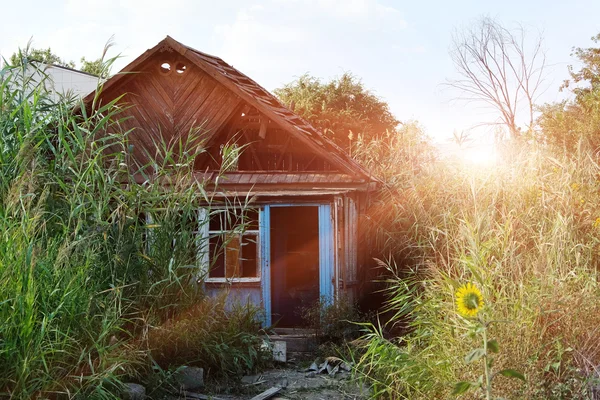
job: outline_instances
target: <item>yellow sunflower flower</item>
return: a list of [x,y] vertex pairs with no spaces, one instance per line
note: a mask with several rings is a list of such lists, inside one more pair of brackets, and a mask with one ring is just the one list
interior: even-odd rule
[[484,304],[483,297],[479,289],[471,283],[467,283],[459,288],[456,292],[456,305],[459,314],[467,318],[475,317],[483,307]]

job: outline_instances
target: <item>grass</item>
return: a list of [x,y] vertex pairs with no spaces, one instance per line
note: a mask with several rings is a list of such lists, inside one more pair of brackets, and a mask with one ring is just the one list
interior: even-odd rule
[[[75,113],[72,100],[55,100],[44,90],[43,75],[31,75],[26,65],[0,70],[0,319],[0,396],[15,399],[52,398],[118,399],[122,380],[143,380],[150,370],[164,377],[181,363],[205,366],[215,376],[251,372],[263,363],[256,308],[245,306],[228,310],[221,299],[207,299],[197,282],[202,277],[196,261],[199,247],[195,236],[198,202],[213,203],[202,182],[190,179],[195,158],[204,152],[201,127],[177,143],[156,143],[157,154],[149,165],[135,165],[127,135],[119,126],[121,108],[114,102]],[[490,333],[501,345],[496,368],[513,367],[525,373],[525,385],[499,377],[494,382],[495,393],[508,399],[589,399],[600,361],[600,287],[598,274],[600,239],[600,165],[595,154],[581,146],[569,155],[530,143],[505,147],[502,163],[490,169],[477,169],[435,158],[415,124],[405,124],[401,131],[379,140],[353,143],[352,153],[387,184],[369,212],[370,230],[365,233],[386,256],[389,323],[362,324],[366,332],[357,343],[357,373],[372,386],[373,397],[419,399],[448,398],[455,382],[473,379],[479,366],[464,364],[464,356],[474,345],[454,307],[454,291],[463,283],[472,282],[481,288],[492,318],[503,322],[491,325]],[[345,336],[346,324],[319,326],[325,336]],[[236,148],[224,149],[224,170],[235,164]],[[343,322],[353,309],[330,309],[334,321]],[[154,176],[141,184],[132,176]],[[405,334],[397,339],[389,334],[392,330]],[[313,310],[319,321],[324,310]]]
[[[15,67],[6,66],[0,74],[0,319],[0,397],[15,399],[52,398],[118,399],[123,379],[142,379],[153,364],[152,356],[157,354],[153,341],[175,319],[183,320],[193,307],[209,303],[196,283],[202,276],[196,261],[199,247],[194,232],[198,227],[185,221],[197,220],[199,202],[213,203],[202,182],[190,179],[195,157],[204,152],[201,127],[191,132],[186,139],[172,143],[156,143],[158,152],[149,165],[136,165],[132,158],[128,134],[120,128],[121,108],[114,102],[77,112],[76,103],[67,99],[56,100],[46,91],[43,71],[32,75],[33,64],[26,64]],[[221,371],[225,374],[251,368],[259,358],[258,327],[250,323],[256,316],[256,310],[248,307],[227,312],[216,306],[193,324],[210,326],[205,335],[190,339],[188,346],[197,348],[194,361],[218,364],[215,355],[223,359],[244,360],[245,365]],[[154,176],[140,184],[133,176],[147,176]],[[222,339],[228,347],[215,348]]]
[[[392,177],[371,216],[379,230],[370,233],[383,251],[394,255],[398,266],[390,265],[389,297],[391,310],[398,313],[391,323],[404,323],[409,332],[400,339],[388,340],[385,329],[373,326],[364,338],[363,355],[359,363],[363,375],[373,383],[379,398],[447,398],[455,382],[475,379],[477,366],[464,364],[464,356],[476,343],[465,335],[465,325],[454,310],[454,291],[463,283],[472,282],[482,288],[493,319],[506,322],[493,324],[490,331],[502,346],[495,368],[513,367],[525,373],[528,382],[523,385],[498,376],[494,384],[497,394],[510,399],[535,399],[590,398],[590,382],[597,379],[595,366],[600,365],[600,348],[597,344],[600,291],[598,280],[598,251],[600,240],[599,164],[591,152],[559,157],[549,149],[526,143],[504,149],[504,162],[491,168],[477,169],[443,160],[422,162],[418,170],[390,171],[388,166],[384,175]],[[405,168],[406,163],[398,163],[398,169]]]

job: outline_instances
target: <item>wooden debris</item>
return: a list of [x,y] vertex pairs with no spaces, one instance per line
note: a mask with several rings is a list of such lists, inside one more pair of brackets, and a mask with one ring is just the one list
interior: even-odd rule
[[246,386],[258,385],[266,382],[266,381],[262,375],[247,375],[249,376],[244,376],[241,380],[245,387]]
[[256,396],[249,400],[265,400],[270,398],[281,391],[283,389],[280,387],[273,387],[269,389]]
[[197,393],[186,391],[182,391],[181,394],[186,399],[207,400],[223,400],[218,397],[205,395]]

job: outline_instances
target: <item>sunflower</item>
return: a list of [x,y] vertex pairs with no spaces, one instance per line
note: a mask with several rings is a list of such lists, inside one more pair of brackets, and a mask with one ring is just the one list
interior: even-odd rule
[[471,283],[467,283],[459,288],[456,292],[456,303],[459,314],[467,318],[475,317],[483,307],[484,304],[482,295],[479,289]]

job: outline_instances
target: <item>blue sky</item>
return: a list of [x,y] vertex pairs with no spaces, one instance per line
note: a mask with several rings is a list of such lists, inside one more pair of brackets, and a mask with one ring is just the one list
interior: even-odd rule
[[542,30],[548,61],[547,90],[539,101],[553,101],[562,97],[557,88],[567,76],[567,65],[575,62],[570,56],[572,46],[591,46],[590,37],[600,32],[600,0],[548,1],[534,0],[470,1],[312,0],[217,1],[168,0],[69,0],[65,1],[22,1],[3,4],[3,22],[0,26],[0,54],[6,57],[33,37],[35,47],[50,47],[63,58],[78,61],[83,56],[91,60],[99,56],[105,42],[113,35],[116,44],[112,51],[123,55],[117,66],[122,67],[167,35],[200,50],[219,56],[271,91],[305,72],[324,79],[350,71],[362,79],[366,86],[389,103],[393,112],[401,120],[415,119],[422,123],[429,135],[441,142],[452,135],[453,130],[464,130],[475,124],[495,118],[473,105],[458,104],[450,100],[457,94],[440,86],[447,79],[456,75],[448,53],[452,31],[483,15],[497,18],[507,25],[518,22],[523,24],[534,34]]

